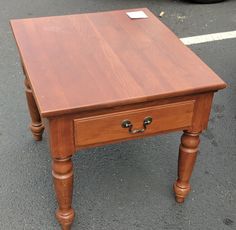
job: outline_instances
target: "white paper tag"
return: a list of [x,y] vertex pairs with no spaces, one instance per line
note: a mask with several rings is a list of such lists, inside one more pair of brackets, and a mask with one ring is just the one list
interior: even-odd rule
[[133,12],[126,12],[126,14],[130,17],[128,18],[135,19],[139,19],[148,18],[148,16],[142,11],[137,11]]

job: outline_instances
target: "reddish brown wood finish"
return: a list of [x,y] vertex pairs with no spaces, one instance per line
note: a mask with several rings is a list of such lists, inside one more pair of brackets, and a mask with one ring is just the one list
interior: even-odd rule
[[44,130],[44,126],[42,123],[41,117],[34,99],[30,85],[28,80],[26,76],[25,81],[25,90],[28,106],[31,118],[31,121],[30,128],[34,138],[37,141],[41,141],[42,139],[42,135]]
[[194,54],[180,42],[178,38],[147,9],[141,9],[148,15],[149,19],[137,20],[130,20],[126,14],[127,10],[99,13],[15,20],[11,21],[12,28],[28,75],[42,116],[45,117],[81,111],[129,104],[197,93],[217,90],[225,87],[225,83],[206,65]]
[[[151,135],[165,131],[169,131],[178,129],[182,129],[186,128],[191,127],[194,107],[195,100],[190,100],[192,101],[187,101],[167,104],[159,106],[147,107],[139,109],[113,113],[111,113],[104,115],[95,116],[78,119],[74,120],[75,145],[79,147],[84,146],[88,146],[96,144],[109,142],[119,140],[127,140],[132,137],[145,136]],[[133,125],[133,129],[142,129],[143,125],[143,122],[146,117],[152,117],[152,122],[143,133],[131,134],[129,133],[128,129],[122,128],[121,125],[122,121],[127,119],[131,121]]]
[[67,116],[64,117],[50,118],[47,123],[47,129],[49,133],[49,137],[50,147],[52,158],[55,158],[62,159],[72,155],[75,153],[74,134],[73,119]]
[[181,142],[179,151],[178,168],[178,178],[175,184],[174,185],[174,189],[176,196],[176,201],[180,203],[184,202],[185,197],[187,196],[190,191],[190,182],[189,184],[190,179],[196,159],[198,150],[198,146],[200,142],[199,135],[199,133],[192,133],[185,131],[181,138]]
[[192,126],[190,130],[189,128],[189,131],[194,133],[199,132],[199,133],[207,128],[209,117],[211,109],[212,102],[213,98],[213,92],[212,92],[210,93],[209,93],[198,96],[195,105],[194,114],[192,122]]
[[52,173],[54,182],[54,186],[59,207],[58,208],[56,212],[56,217],[61,225],[63,230],[69,230],[71,227],[72,223],[74,219],[74,211],[71,206],[72,201],[73,189],[73,165],[70,157],[62,159],[53,159],[52,166]]
[[[71,157],[79,149],[120,141],[140,138],[155,134],[179,130],[185,130],[180,143],[178,170],[178,178],[174,186],[177,202],[183,202],[190,190],[190,179],[196,158],[199,141],[199,135],[207,126],[214,92],[227,86],[222,80],[194,54],[180,42],[178,38],[147,9],[141,9],[148,15],[149,19],[139,20],[130,20],[125,13],[127,10],[99,13],[18,20],[11,21],[12,27],[21,56],[23,69],[26,76],[26,94],[32,121],[31,129],[36,140],[41,140],[43,128],[41,116],[49,134],[50,149],[52,158],[52,172],[58,205],[56,216],[63,229],[69,230],[74,218],[74,212],[72,208],[73,180],[73,168]],[[143,133],[131,134],[121,126],[122,119],[130,119],[133,123],[135,128],[139,128],[145,116],[153,116],[153,122]]]

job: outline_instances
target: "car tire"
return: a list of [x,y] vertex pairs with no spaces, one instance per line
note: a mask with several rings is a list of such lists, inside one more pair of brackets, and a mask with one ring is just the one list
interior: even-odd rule
[[224,1],[225,0],[191,0],[192,2],[205,4],[216,3]]

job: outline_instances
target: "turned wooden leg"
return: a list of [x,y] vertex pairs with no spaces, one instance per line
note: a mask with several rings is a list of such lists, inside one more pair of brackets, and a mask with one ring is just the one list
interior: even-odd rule
[[198,146],[200,141],[199,137],[199,133],[194,133],[186,131],[184,131],[184,133],[181,138],[181,142],[179,150],[178,169],[178,178],[176,181],[174,185],[174,191],[176,196],[176,200],[178,203],[182,203],[190,191],[190,182],[189,184],[190,179],[196,159],[198,150]]
[[44,127],[42,123],[41,117],[39,112],[31,90],[30,85],[27,78],[25,78],[25,85],[26,89],[25,90],[28,106],[31,118],[31,122],[30,127],[32,133],[35,140],[38,141],[42,140],[42,136],[44,129]]
[[72,201],[73,187],[73,166],[72,162],[71,157],[67,157],[69,158],[61,159],[53,159],[52,166],[52,172],[57,201],[58,201],[58,208],[56,212],[56,217],[59,222],[61,225],[63,230],[70,230],[71,228],[72,223],[74,219],[74,211],[71,206]]

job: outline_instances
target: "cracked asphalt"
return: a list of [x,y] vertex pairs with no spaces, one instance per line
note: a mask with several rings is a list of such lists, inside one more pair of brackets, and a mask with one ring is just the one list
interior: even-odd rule
[[[236,229],[236,75],[236,38],[189,46],[191,49],[228,83],[228,88],[217,93],[214,99],[208,130],[202,134],[200,151],[192,179],[192,191],[184,204],[180,205],[175,202],[172,190],[172,184],[176,178],[177,161],[180,132],[90,149],[79,152],[73,157],[75,176],[73,203],[76,213],[73,229],[86,230],[219,230]],[[91,12],[130,8],[147,7],[158,16],[162,10],[166,14],[160,19],[180,37],[185,37],[204,34],[236,30],[236,0],[231,0],[217,4],[207,5],[200,5],[182,1],[160,0],[37,0],[0,0],[0,230],[29,230],[33,229],[46,230],[60,229],[54,217],[56,205],[52,183],[49,150],[45,132],[43,142],[34,142],[28,129],[29,117],[24,94],[23,77],[18,54],[9,24],[10,19]]]

